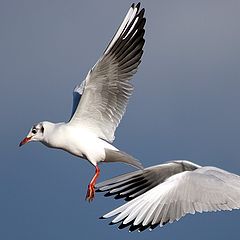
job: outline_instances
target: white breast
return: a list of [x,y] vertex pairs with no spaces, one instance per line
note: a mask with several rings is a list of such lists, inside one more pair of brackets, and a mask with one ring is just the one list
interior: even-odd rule
[[108,148],[118,150],[110,144],[100,139],[94,134],[86,129],[72,126],[64,123],[56,124],[55,123],[54,127],[47,129],[44,140],[42,143],[49,147],[62,149],[74,155],[81,157],[86,157],[89,161],[95,165],[100,161],[104,161],[105,157],[105,148]]

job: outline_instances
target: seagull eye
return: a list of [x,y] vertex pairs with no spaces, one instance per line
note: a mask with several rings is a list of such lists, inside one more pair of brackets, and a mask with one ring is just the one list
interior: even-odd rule
[[36,134],[37,132],[36,128],[35,130],[34,128],[32,131],[33,134]]

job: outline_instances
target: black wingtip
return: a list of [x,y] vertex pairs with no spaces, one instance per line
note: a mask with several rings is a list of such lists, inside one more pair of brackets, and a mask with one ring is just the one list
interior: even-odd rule
[[140,232],[141,232],[149,228],[150,224],[147,224],[149,225],[142,226],[137,230]]
[[139,227],[139,225],[131,225],[129,229],[129,233],[130,232],[136,231]]
[[125,228],[133,224],[134,220],[131,221],[125,224],[123,222],[118,226],[118,230],[119,228],[120,230]]
[[133,200],[134,197],[128,196],[126,196],[124,200],[126,201],[130,201]]
[[141,4],[139,1],[136,5],[136,8],[139,9]]
[[149,229],[150,231],[154,230],[158,225],[159,227],[159,223],[151,225]]
[[126,225],[122,223],[122,225],[121,223],[118,227],[119,230],[120,228],[120,230],[125,228],[126,226]]
[[139,17],[144,19],[144,17],[143,17],[145,12],[145,8],[142,8],[138,14]]
[[102,216],[100,216],[99,219],[104,220],[102,219],[107,219]]
[[114,223],[116,222],[110,222],[109,225],[115,225],[119,222]]
[[125,197],[125,195],[121,195],[119,194],[115,196],[115,197],[113,198],[117,200]]
[[[135,6],[135,3],[132,3],[131,7],[132,9],[137,8],[137,11],[139,11],[141,4],[141,2],[138,2]],[[144,8],[143,7],[143,9],[144,9]]]
[[104,194],[104,197],[109,197],[115,194],[108,192]]
[[167,220],[161,224],[163,225],[161,226],[167,225],[165,224],[169,223],[170,219],[168,220]]

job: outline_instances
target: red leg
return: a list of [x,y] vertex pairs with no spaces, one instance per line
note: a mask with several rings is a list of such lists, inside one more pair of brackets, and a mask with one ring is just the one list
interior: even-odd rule
[[90,203],[94,198],[95,194],[95,187],[96,181],[100,173],[100,170],[98,166],[96,164],[95,169],[95,174],[92,179],[88,186],[88,190],[86,196],[86,201],[87,199]]

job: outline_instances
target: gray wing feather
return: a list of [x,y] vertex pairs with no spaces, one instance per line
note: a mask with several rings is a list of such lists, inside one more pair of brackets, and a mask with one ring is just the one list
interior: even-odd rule
[[116,216],[112,221],[113,225],[115,223],[121,222],[120,229],[130,225],[129,231],[137,230],[142,231],[148,228],[152,229],[159,225],[161,226],[179,219],[189,213],[193,214],[196,212],[206,212],[226,210],[239,209],[240,207],[240,176],[236,175],[215,167],[204,167],[191,171],[185,171],[172,176],[162,183],[127,203],[103,216],[105,218]]
[[116,177],[97,184],[96,187],[96,191],[101,192],[106,192],[105,196],[114,196],[115,199],[123,198],[127,201],[131,200],[136,197],[142,194],[163,182],[171,176],[184,171],[189,170],[194,170],[199,167],[199,166],[183,160],[177,160],[179,161],[166,162],[168,163],[158,165],[151,167],[145,168],[144,170],[138,171],[133,172],[122,175]]
[[114,141],[114,133],[125,111],[129,98],[133,91],[133,87],[129,81],[130,81],[137,69],[137,68],[141,61],[141,57],[143,53],[144,37],[144,28],[145,22],[144,13],[144,9],[139,10],[141,4],[135,5],[133,4],[123,22],[105,51],[103,55],[89,72],[85,80],[85,85],[82,97],[69,123],[78,125],[81,121],[82,126],[92,130],[99,137],[110,142]]

